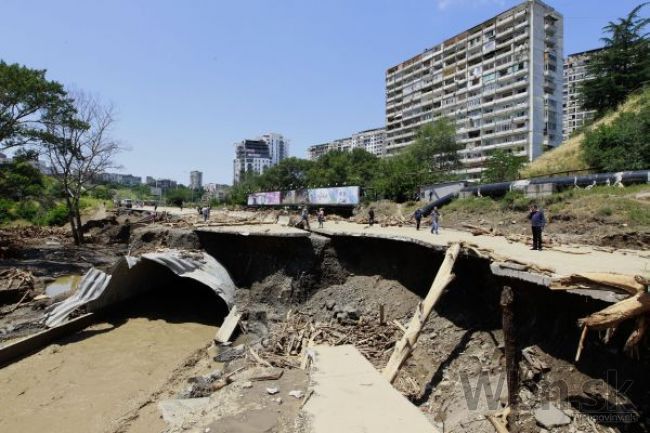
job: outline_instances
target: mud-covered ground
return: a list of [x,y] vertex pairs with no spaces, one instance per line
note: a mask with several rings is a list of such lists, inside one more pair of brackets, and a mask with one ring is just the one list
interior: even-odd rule
[[[18,431],[78,431],[98,432],[209,431],[252,432],[251,426],[283,432],[304,432],[306,420],[300,420],[299,401],[287,395],[288,390],[307,390],[306,374],[289,366],[299,364],[298,354],[281,365],[285,370],[281,379],[249,384],[246,377],[208,394],[208,401],[196,399],[199,409],[183,413],[176,423],[161,420],[160,402],[185,396],[194,382],[219,370],[222,375],[256,363],[248,349],[253,348],[264,358],[269,351],[264,345],[286,329],[287,317],[299,315],[303,323],[324,324],[343,337],[337,341],[356,344],[377,368],[384,368],[392,349],[429,286],[440,258],[435,251],[409,244],[357,239],[330,239],[323,237],[281,239],[197,233],[168,224],[138,224],[123,217],[102,219],[89,227],[89,244],[74,247],[62,231],[2,233],[0,269],[18,268],[35,276],[25,298],[0,305],[0,345],[38,330],[33,321],[53,299],[39,298],[47,284],[59,275],[80,274],[93,265],[107,270],[120,255],[145,253],[160,248],[205,249],[226,267],[239,287],[235,301],[244,314],[243,327],[234,342],[220,351],[237,355],[220,359],[210,341],[219,323],[208,320],[190,304],[185,307],[192,314],[179,318],[173,299],[116,313],[104,322],[0,370],[0,382],[6,391],[1,407],[15,407],[15,414],[7,417],[0,409],[0,430]],[[650,364],[645,342],[636,360],[621,352],[631,326],[623,325],[606,345],[595,332],[588,338],[581,362],[573,363],[579,335],[576,320],[603,307],[604,303],[580,296],[521,286],[516,289],[517,346],[527,354],[521,359],[520,432],[538,432],[542,428],[534,414],[541,408],[556,407],[568,423],[552,428],[553,433],[646,431],[650,409],[650,394],[645,372]],[[483,264],[465,259],[456,267],[457,278],[441,298],[394,385],[442,431],[479,433],[495,431],[484,414],[499,411],[506,404],[503,337],[498,299],[503,282],[493,280]],[[512,227],[512,234],[527,230],[526,220],[500,224],[473,220],[480,227]],[[56,419],[56,423],[47,425],[44,417],[29,415],[35,406]],[[94,413],[82,423],[72,425],[74,411]],[[368,339],[381,335],[381,349],[368,350]],[[379,324],[379,307],[384,307],[385,324]],[[279,387],[279,395],[268,394],[266,387]],[[276,365],[277,358],[262,359]],[[97,382],[106,373],[106,382]]]

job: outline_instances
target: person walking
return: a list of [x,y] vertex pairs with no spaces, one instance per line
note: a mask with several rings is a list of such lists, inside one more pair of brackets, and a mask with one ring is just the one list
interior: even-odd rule
[[373,207],[370,207],[369,211],[368,212],[368,216],[369,226],[371,227],[374,225],[375,221],[375,212]]
[[319,228],[323,228],[323,224],[325,219],[324,209],[322,208],[320,208],[317,215],[319,226]]
[[421,222],[421,219],[423,214],[422,210],[418,208],[414,213],[414,217],[416,222],[416,230],[419,230]]
[[528,219],[531,221],[531,226],[533,238],[533,247],[530,249],[541,251],[542,249],[542,232],[547,222],[544,214],[542,210],[538,208],[537,204],[533,204],[529,209]]
[[302,208],[301,216],[301,220],[303,224],[303,228],[310,231],[309,216],[308,208],[306,206]]
[[207,206],[206,206],[202,208],[202,214],[204,222],[207,222],[209,217],[209,211]]
[[431,233],[439,234],[439,230],[440,214],[437,207],[434,206],[433,210],[431,212]]

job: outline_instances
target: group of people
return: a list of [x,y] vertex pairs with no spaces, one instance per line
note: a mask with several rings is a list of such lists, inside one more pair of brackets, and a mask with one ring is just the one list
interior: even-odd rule
[[[533,243],[532,250],[542,250],[542,232],[547,222],[543,211],[534,204],[529,209],[528,218],[531,222],[531,226],[533,238]],[[433,234],[439,234],[442,216],[437,206],[434,206],[429,215],[430,219],[430,232]],[[310,230],[309,219],[309,212],[306,206],[301,210],[301,219],[304,228]],[[416,226],[416,230],[420,229],[422,219],[424,216],[424,211],[419,208],[413,214]],[[374,207],[370,207],[368,211],[368,222],[371,227],[376,223]],[[317,213],[317,220],[320,228],[323,228],[323,224],[325,220],[324,208],[320,208]]]
[[[431,233],[439,234],[441,215],[437,207],[435,205],[430,213]],[[416,230],[420,230],[421,221],[424,215],[424,211],[419,208],[413,214],[416,224]]]
[[[531,227],[533,240],[533,244],[531,250],[542,250],[542,232],[547,222],[543,211],[536,204],[532,204],[529,209],[528,218],[531,222]],[[431,233],[439,234],[441,215],[437,207],[435,205],[430,213]],[[418,208],[413,215],[416,225],[416,230],[419,230],[424,213],[422,209]],[[374,212],[371,207],[372,215],[372,219],[374,222]]]

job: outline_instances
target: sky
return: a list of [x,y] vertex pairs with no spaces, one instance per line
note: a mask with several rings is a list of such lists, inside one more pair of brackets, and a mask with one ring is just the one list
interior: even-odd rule
[[[118,155],[119,172],[173,179],[188,184],[190,170],[202,170],[204,182],[232,183],[234,143],[269,132],[279,132],[290,140],[290,156],[307,157],[306,147],[384,125],[385,70],[517,4],[517,0],[115,0],[0,0],[0,59],[47,71],[47,77],[70,87],[90,92],[116,107],[117,119],[113,133],[127,150]],[[547,0],[565,19],[564,55],[599,47],[604,24],[627,14],[641,0]]]

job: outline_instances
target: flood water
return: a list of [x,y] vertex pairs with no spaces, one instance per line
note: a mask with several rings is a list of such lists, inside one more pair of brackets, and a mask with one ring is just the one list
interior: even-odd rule
[[184,296],[179,296],[179,290],[162,290],[129,302],[111,313],[105,322],[99,323],[46,348],[35,354],[0,369],[0,432],[43,433],[94,433],[114,431],[121,421],[148,400],[150,396],[166,383],[171,372],[189,356],[210,342],[223,318],[223,312],[210,291],[198,292],[192,288],[182,291]]
[[78,275],[69,275],[65,276],[59,277],[45,288],[45,293],[48,297],[53,298],[59,295],[66,294],[70,295],[76,291],[80,282],[82,277]]

